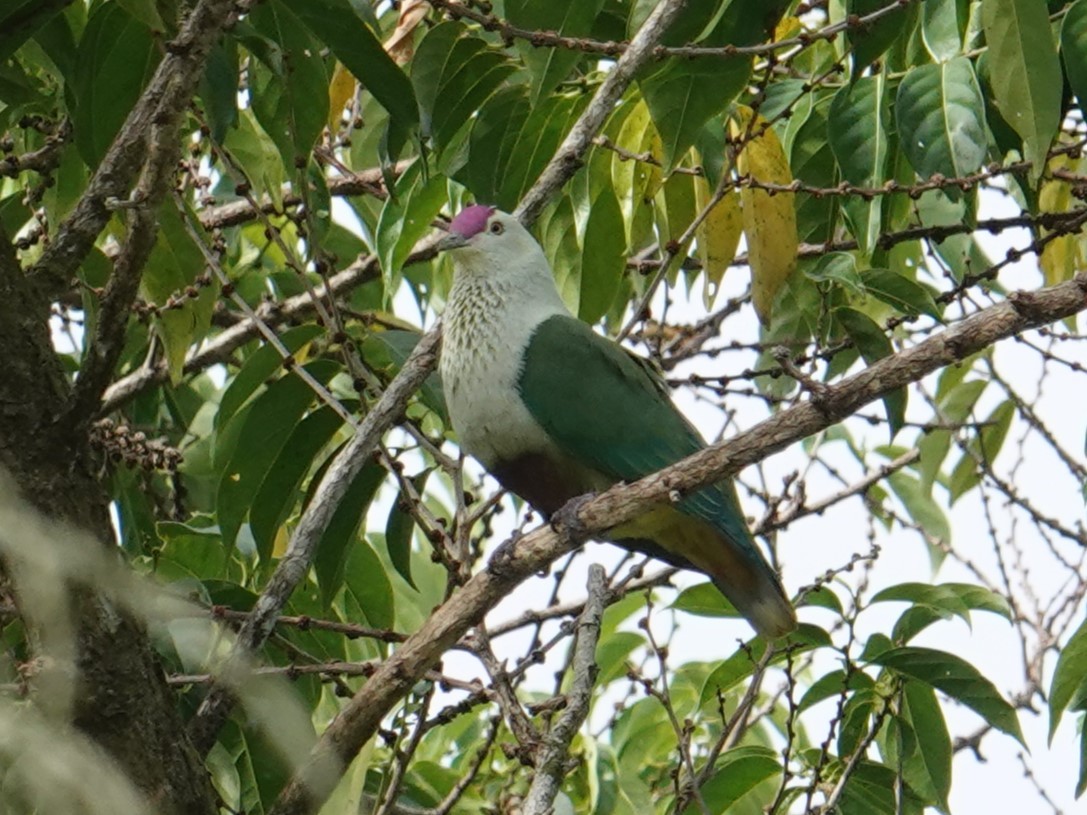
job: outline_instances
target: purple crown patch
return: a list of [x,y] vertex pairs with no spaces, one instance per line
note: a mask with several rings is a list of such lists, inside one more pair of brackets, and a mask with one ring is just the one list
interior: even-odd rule
[[484,230],[490,217],[496,210],[492,207],[477,204],[467,207],[454,217],[450,224],[450,231],[458,234],[465,239],[470,238]]

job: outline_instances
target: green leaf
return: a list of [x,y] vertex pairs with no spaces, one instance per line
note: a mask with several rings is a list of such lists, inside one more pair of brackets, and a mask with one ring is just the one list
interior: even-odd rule
[[344,572],[344,584],[347,595],[355,606],[348,608],[348,619],[364,623],[380,629],[392,629],[395,624],[395,607],[393,591],[380,559],[367,540],[357,539],[349,547]]
[[[198,274],[204,271],[204,256],[187,230],[182,216],[173,202],[169,201],[158,209],[158,234],[140,282],[140,291],[147,301],[161,307],[155,319],[156,332],[162,341],[170,380],[175,383],[180,379],[187,351],[193,343],[202,340],[210,325],[211,317],[218,293],[218,285],[210,285],[195,289],[191,287]],[[196,291],[197,297],[190,297],[188,291]]]
[[869,730],[871,721],[880,703],[879,697],[874,690],[863,689],[850,695],[844,708],[837,741],[837,751],[840,756],[851,756],[858,749]]
[[1069,82],[1082,110],[1087,104],[1087,0],[1078,0],[1068,8],[1060,29],[1060,50]]
[[903,687],[901,717],[909,723],[916,741],[916,749],[904,758],[904,774],[911,787],[918,791],[931,791],[930,801],[945,813],[950,811],[948,797],[951,785],[953,749],[946,722],[933,689],[928,685],[908,680]]
[[[316,397],[311,387],[292,371],[270,385],[247,413],[235,447],[228,462],[223,467],[216,497],[216,512],[225,546],[234,545],[241,522],[249,510],[265,476],[292,432]],[[320,382],[327,382],[341,367],[331,360],[318,360],[306,366],[306,370]]]
[[924,314],[942,322],[941,306],[937,304],[931,292],[927,288],[907,277],[888,269],[869,269],[862,273],[862,281],[867,292],[896,309],[900,313],[912,316]]
[[962,583],[946,583],[937,585],[910,582],[890,587],[877,593],[872,599],[871,603],[903,601],[914,604],[896,622],[892,635],[895,642],[905,643],[930,624],[940,619],[947,619],[953,615],[959,616],[969,624],[971,610],[989,611],[1011,620],[1011,609],[1006,599],[983,587]]
[[[532,31],[551,31],[567,37],[581,37],[589,34],[596,19],[604,5],[604,0],[570,0],[542,3],[537,0],[505,0],[505,17],[515,26]],[[571,71],[582,57],[575,49],[539,47],[519,39],[516,46],[531,74],[531,102],[536,103],[553,90]]]
[[[766,644],[762,638],[755,638],[718,665],[705,681],[700,697],[701,705],[715,698],[717,692],[726,693],[738,683],[752,674],[754,668],[765,652]],[[791,647],[787,649],[782,647],[777,648],[770,664],[778,664],[784,660],[787,651],[793,655],[818,648],[830,646],[831,640],[826,631],[814,625],[801,623],[796,631],[775,645]]]
[[530,105],[527,88],[516,86],[496,94],[479,112],[471,133],[469,155],[463,179],[478,201],[493,203],[506,210],[512,210],[522,195],[536,179],[553,154],[587,100],[581,96],[550,96],[537,105]]
[[844,787],[838,809],[839,815],[923,815],[923,804],[908,786],[903,785],[901,803],[897,802],[898,773],[889,767],[863,760],[855,765]]
[[936,61],[946,61],[959,55],[963,48],[963,39],[966,32],[970,8],[970,0],[927,0],[922,5],[922,37],[928,51]]
[[811,684],[797,706],[797,711],[801,712],[827,699],[842,695],[848,690],[856,691],[874,688],[875,682],[863,671],[852,671],[847,679],[845,671],[839,669],[830,672],[820,677]]
[[63,10],[64,4],[58,3],[45,3],[40,0],[6,0],[0,7],[0,62],[4,61],[13,54],[30,38],[43,28]]
[[[356,475],[336,510],[319,542],[314,562],[314,571],[324,604],[328,606],[345,582],[346,567],[353,551],[359,543],[355,535],[378,489],[384,480],[386,473],[376,462],[367,462]],[[319,476],[315,475],[315,483]]]
[[988,145],[983,99],[970,59],[958,57],[944,63],[922,65],[910,68],[899,87],[896,99],[895,116],[902,148],[918,175],[926,179],[937,173],[950,178],[964,177],[978,171],[984,163]]
[[869,661],[925,683],[939,690],[975,711],[989,724],[1025,745],[1015,710],[1003,697],[990,681],[983,676],[970,664],[961,658],[952,654],[932,649],[908,646],[884,651],[872,657]]
[[[937,419],[953,424],[963,422],[969,416],[982,392],[986,389],[988,382],[983,380],[971,380],[957,384],[953,384],[952,379],[947,378],[949,373],[961,372],[964,377],[968,370],[964,366],[957,369],[953,367],[946,369],[942,377],[937,393],[938,414]],[[952,430],[930,430],[919,443],[922,484],[926,492],[931,492],[932,485],[939,475],[942,464],[950,448],[952,436]],[[944,390],[945,383],[950,390]]]
[[[411,499],[402,492],[397,500],[393,503],[388,516],[385,531],[385,541],[390,559],[397,572],[412,588],[418,589],[412,577],[411,568],[411,558],[412,540],[416,522],[414,518],[407,508]],[[420,490],[430,472],[425,470],[416,485],[417,490]]]
[[681,610],[697,616],[708,617],[722,617],[735,618],[739,616],[738,612],[729,600],[710,582],[705,582],[684,589],[672,604],[671,608]]
[[[854,73],[858,74],[887,51],[899,36],[907,36],[911,26],[906,25],[907,19],[903,8],[884,15],[875,22],[865,26],[849,27],[848,32],[849,41],[852,48]],[[863,16],[883,8],[887,5],[883,0],[847,0],[846,6],[848,14]]]
[[285,167],[294,167],[307,158],[328,119],[329,105],[328,89],[329,77],[321,56],[321,44],[300,21],[293,10],[280,0],[272,0],[257,6],[248,18],[254,28],[274,43],[260,58],[269,70],[255,70],[251,64],[249,73],[252,108],[263,128],[277,146]]
[[[242,367],[230,381],[221,399],[215,417],[215,428],[223,428],[248,399],[278,370],[283,367],[283,360],[278,350],[270,345],[262,345],[248,356]],[[279,336],[280,343],[293,354],[324,331],[319,325],[308,324],[288,329]]]
[[991,465],[995,460],[1001,449],[1016,413],[1016,405],[1010,400],[1005,400],[992,411],[985,421],[977,436],[971,440],[952,473],[949,486],[950,499],[952,503],[980,482],[982,469],[978,461]]
[[981,17],[993,69],[990,76],[995,104],[1003,117],[1023,141],[1023,157],[1032,163],[1031,178],[1035,183],[1044,171],[1047,153],[1060,125],[1063,79],[1045,5],[1035,0],[983,0]]
[[416,243],[433,229],[432,222],[446,202],[446,180],[436,175],[427,178],[424,174],[421,161],[417,161],[397,180],[394,195],[390,195],[382,208],[376,231],[377,252],[381,264],[386,298],[393,297],[399,285],[403,271],[403,265]]
[[[628,246],[640,245],[638,224],[649,220],[649,204],[661,181],[662,174],[659,167],[650,163],[623,159],[617,152],[612,158],[611,181],[623,214]],[[647,153],[660,157],[660,140],[648,108],[643,100],[636,98],[625,104],[621,111],[623,119],[614,138],[617,148],[638,155]]]
[[260,558],[271,558],[276,534],[295,509],[298,492],[306,475],[320,452],[343,425],[343,420],[332,407],[326,405],[308,415],[291,431],[275,461],[266,472],[249,512],[250,527]]
[[80,40],[75,73],[73,123],[76,144],[85,162],[93,168],[101,161],[158,63],[160,53],[148,28],[133,17],[118,3],[106,3],[98,6],[92,14]]
[[[840,308],[835,311],[835,316],[869,365],[893,353],[893,349],[889,340],[879,326],[865,314],[850,308]],[[907,393],[904,387],[885,394],[882,398],[887,415],[892,439],[904,424],[907,399]]]
[[[295,3],[290,7],[298,16],[389,113],[392,121],[404,132],[410,132],[419,122],[419,111],[413,87],[407,77],[385,51],[381,43],[367,25],[356,15],[351,0],[308,0],[303,3]],[[324,93],[327,102],[327,88]]]
[[[851,85],[845,85],[834,97],[829,109],[828,134],[830,145],[846,181],[856,186],[875,187],[883,182],[888,151],[886,125],[889,114],[884,97],[885,80],[883,73],[861,78]],[[882,199],[878,197],[867,199],[851,195],[844,200],[844,211],[851,224],[853,234],[863,252],[869,254],[875,249],[881,228]]]
[[1051,744],[1058,725],[1065,710],[1074,697],[1087,689],[1087,620],[1085,620],[1070,637],[1067,643],[1060,651],[1048,694],[1049,708],[1049,743]]
[[713,116],[726,109],[744,87],[751,73],[751,61],[749,57],[718,58],[710,56],[683,60],[675,59],[669,60],[651,75],[639,81],[639,86],[662,140],[662,162],[666,170],[672,168],[694,143],[699,133]]
[[581,284],[578,317],[591,324],[596,322],[607,313],[619,291],[620,284],[626,272],[626,246],[622,213],[614,193],[610,188],[603,188],[592,204],[581,241]]
[[[700,789],[702,799],[712,812],[724,812],[741,798],[762,783],[779,775],[781,771],[779,756],[768,748],[753,745],[733,748],[720,756],[715,773]],[[701,810],[697,802],[692,802],[682,811],[684,815],[697,815]]]
[[807,591],[803,595],[799,603],[799,606],[824,608],[831,611],[840,616],[844,615],[844,608],[837,594],[826,584]]
[[605,638],[601,638],[597,645],[595,661],[599,671],[596,682],[596,687],[601,687],[614,680],[622,678],[627,674],[627,657],[646,642],[642,635],[632,632],[616,632]]
[[888,478],[888,483],[906,508],[912,520],[918,524],[926,534],[943,544],[949,544],[951,540],[951,529],[946,514],[918,479],[907,473],[901,471],[891,474]]
[[[420,332],[398,329],[370,331],[363,340],[362,349],[367,363],[376,370],[388,367],[387,373],[390,380],[399,371],[410,355],[421,337]],[[424,404],[439,415],[445,424],[449,424],[448,409],[445,401],[442,383],[439,373],[435,369],[425,380],[419,392]]]
[[237,125],[239,117],[238,106],[239,63],[236,41],[232,39],[226,39],[211,46],[204,74],[200,84],[199,95],[203,103],[203,110],[214,141],[222,145],[229,129]]
[[516,68],[503,53],[489,47],[485,41],[470,34],[467,28],[459,22],[446,22],[432,28],[422,40],[413,59],[411,79],[418,98],[423,135],[432,137],[439,149],[446,147],[460,129],[481,107]]
[[864,295],[864,283],[856,268],[856,258],[851,254],[844,252],[832,252],[821,257],[814,265],[808,264],[801,264],[804,274],[811,280],[822,283],[831,283],[841,287],[847,294],[860,297]]
[[267,194],[273,202],[282,202],[283,186],[286,180],[286,171],[279,151],[275,143],[258,123],[252,110],[247,108],[241,111],[237,126],[228,130],[225,137],[225,147],[242,168],[246,179],[252,186],[254,194]]

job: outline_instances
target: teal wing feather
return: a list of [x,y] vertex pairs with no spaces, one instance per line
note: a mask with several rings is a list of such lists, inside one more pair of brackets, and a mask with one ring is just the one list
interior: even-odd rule
[[[653,374],[648,364],[629,355],[621,346],[593,332],[589,326],[570,316],[553,316],[541,324],[530,340],[520,381],[522,399],[531,414],[565,453],[616,480],[633,481],[659,470],[705,447],[703,440],[672,403],[665,384]],[[686,497],[678,506],[681,511],[713,525],[752,557],[762,559],[749,534],[733,485],[730,481],[708,487]]]

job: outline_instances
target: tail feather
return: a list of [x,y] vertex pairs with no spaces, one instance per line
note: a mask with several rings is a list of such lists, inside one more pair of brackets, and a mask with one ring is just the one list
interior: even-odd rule
[[736,575],[730,575],[725,579],[714,575],[713,581],[719,590],[735,605],[737,609],[753,626],[760,635],[767,639],[776,639],[784,636],[796,629],[797,621],[793,606],[785,596],[779,582],[771,573],[757,578],[752,582],[735,579]]
[[641,550],[684,568],[693,568],[705,573],[761,636],[771,640],[781,637],[795,630],[797,623],[795,612],[773,570],[762,556],[753,539],[737,543],[720,530],[702,520],[667,507],[658,508],[623,526],[612,530],[610,537],[623,545]]

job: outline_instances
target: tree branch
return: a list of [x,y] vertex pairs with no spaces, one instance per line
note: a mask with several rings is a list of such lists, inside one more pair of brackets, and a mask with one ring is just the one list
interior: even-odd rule
[[291,538],[286,554],[280,559],[272,576],[239,631],[231,653],[220,671],[222,682],[213,688],[190,723],[189,731],[194,744],[204,754],[213,745],[218,732],[228,715],[232,704],[232,696],[229,687],[243,676],[246,655],[262,646],[274,629],[279,613],[298,584],[305,576],[315,556],[317,545],[354,478],[371,456],[386,430],[399,418],[410,395],[416,391],[435,366],[441,334],[432,330],[420,340],[399,373],[360,424],[358,430],[327,470]]
[[677,17],[685,4],[685,0],[661,0],[643,24],[623,54],[601,84],[589,105],[576,122],[537,181],[524,197],[513,214],[526,225],[533,223],[547,202],[562,185],[571,178],[580,166],[586,151],[636,74],[653,56],[653,51],[666,29]]
[[133,193],[126,240],[116,261],[102,298],[94,333],[79,372],[67,411],[67,421],[71,426],[88,425],[97,417],[102,396],[109,382],[125,344],[130,312],[137,295],[142,273],[155,245],[158,232],[157,211],[172,186],[174,168],[179,156],[180,116],[163,125],[153,125],[148,139],[149,151],[140,179]]
[[571,668],[572,678],[570,688],[566,695],[567,705],[553,728],[542,740],[535,762],[536,772],[522,808],[524,815],[550,815],[557,794],[567,773],[571,770],[570,746],[574,736],[587,717],[597,673],[595,655],[607,591],[604,568],[597,563],[590,566],[587,586],[588,596],[585,607],[577,622],[576,640]]
[[207,55],[219,33],[233,15],[248,6],[248,0],[201,0],[185,20],[175,40],[168,44],[167,52],[89,182],[83,194],[33,268],[32,275],[43,292],[50,297],[64,290],[112,215],[108,200],[126,198],[130,186],[144,163],[149,135],[155,126],[168,126],[177,122],[189,104],[204,69]]
[[1007,301],[984,309],[903,352],[885,358],[827,390],[818,405],[808,400],[781,412],[724,442],[716,444],[634,484],[617,486],[582,503],[576,512],[578,530],[557,530],[546,524],[498,548],[485,568],[448,599],[376,672],[325,730],[308,759],[282,793],[272,810],[273,815],[296,815],[316,811],[360,748],[372,737],[386,714],[463,634],[521,582],[585,540],[644,513],[649,508],[735,474],[740,469],[836,423],[885,394],[1018,333],[1056,321],[1087,309],[1087,275],[1080,274],[1074,280],[1033,292],[1014,292]]

